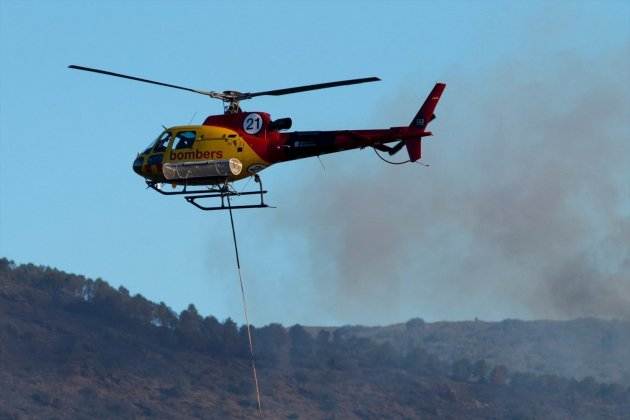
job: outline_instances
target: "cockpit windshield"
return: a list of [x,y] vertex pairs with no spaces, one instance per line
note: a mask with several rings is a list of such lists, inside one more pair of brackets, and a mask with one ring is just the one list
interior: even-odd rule
[[154,152],[161,152],[165,151],[169,141],[171,137],[171,133],[168,131],[164,131],[154,142],[153,140],[141,154],[149,153],[153,149]]

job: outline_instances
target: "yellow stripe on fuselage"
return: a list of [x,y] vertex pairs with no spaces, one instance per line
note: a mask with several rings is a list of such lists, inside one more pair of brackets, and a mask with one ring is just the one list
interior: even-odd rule
[[[243,168],[240,174],[230,176],[229,181],[234,181],[248,177],[268,166],[269,162],[262,159],[253,149],[236,131],[226,128],[214,126],[194,125],[172,127],[168,129],[174,136],[180,131],[196,131],[196,138],[191,148],[174,149],[174,140],[170,141],[163,157],[163,163],[177,163],[214,160],[226,160],[235,158],[242,162]],[[153,172],[146,175],[150,178],[160,177],[158,181],[163,182],[163,174]]]

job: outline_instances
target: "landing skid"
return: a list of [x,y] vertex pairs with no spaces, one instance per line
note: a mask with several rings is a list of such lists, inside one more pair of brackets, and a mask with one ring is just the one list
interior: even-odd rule
[[[189,203],[200,209],[205,211],[245,209],[258,208],[274,208],[264,203],[264,196],[268,191],[263,189],[262,181],[258,175],[254,175],[254,180],[259,186],[259,190],[237,192],[227,180],[221,186],[213,186],[200,189],[189,190],[185,184],[183,189],[178,191],[163,191],[156,182],[147,181],[147,186],[163,195],[184,195],[184,199]],[[258,196],[261,200],[249,204],[233,205],[230,200],[232,197],[249,196],[251,195]],[[207,200],[216,201],[211,199],[220,199],[220,205],[203,205],[196,200]]]

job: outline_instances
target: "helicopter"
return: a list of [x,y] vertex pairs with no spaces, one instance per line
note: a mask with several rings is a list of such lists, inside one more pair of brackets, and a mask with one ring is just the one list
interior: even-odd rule
[[[360,148],[372,147],[385,162],[398,164],[418,161],[421,157],[421,138],[433,135],[425,129],[435,117],[434,111],[446,85],[437,82],[408,126],[374,129],[319,131],[288,131],[292,126],[291,118],[272,119],[269,113],[255,111],[243,111],[240,105],[241,101],[260,96],[277,96],[321,89],[380,81],[379,77],[369,77],[314,84],[257,92],[225,91],[221,92],[200,90],[84,66],[70,64],[69,68],[111,76],[197,93],[223,102],[224,114],[207,116],[201,125],[186,125],[167,127],[134,160],[132,166],[134,172],[145,179],[148,187],[164,195],[183,195],[186,201],[203,210],[217,210],[271,207],[264,202],[264,196],[268,191],[264,189],[259,173],[273,164]],[[233,182],[252,176],[259,189],[248,191],[236,191]],[[386,153],[391,156],[399,152],[404,146],[407,150],[409,158],[406,162],[392,162],[382,157],[378,152]],[[255,201],[246,204],[232,205],[230,197],[254,196]],[[174,190],[168,191],[163,188],[163,184],[171,184]]]

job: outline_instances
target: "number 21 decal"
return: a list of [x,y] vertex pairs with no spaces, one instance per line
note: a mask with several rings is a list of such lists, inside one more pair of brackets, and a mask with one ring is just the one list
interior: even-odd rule
[[251,134],[255,134],[259,132],[262,128],[263,124],[263,119],[259,114],[255,113],[251,113],[246,116],[243,123],[243,128],[246,133]]

